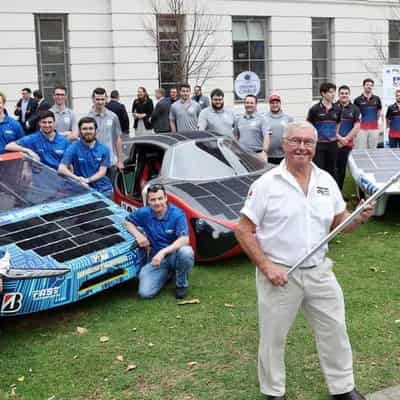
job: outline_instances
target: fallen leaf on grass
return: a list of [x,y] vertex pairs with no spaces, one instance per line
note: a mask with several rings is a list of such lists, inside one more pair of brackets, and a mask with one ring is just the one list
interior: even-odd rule
[[370,267],[369,270],[373,272],[378,272],[379,271],[379,267]]
[[223,305],[228,308],[235,308],[236,306],[234,304],[226,303]]
[[79,356],[78,355],[74,355],[73,358],[75,360],[79,358]]
[[127,372],[128,370],[128,372],[136,369],[138,367],[134,364],[129,364],[126,369]]
[[107,336],[101,336],[99,340],[101,343],[104,343],[109,341],[109,337]]
[[124,361],[124,357],[122,355],[118,355],[117,357],[116,355],[116,360],[120,362],[123,362]]
[[80,334],[86,334],[88,331],[88,329],[83,327],[77,327],[76,330],[77,333]]
[[55,400],[56,396],[54,395],[50,397],[46,400]]
[[200,304],[200,300],[196,298],[194,299],[189,300],[185,300],[178,302],[177,301],[177,305],[181,305],[194,304]]
[[25,379],[25,377],[23,376],[21,376],[17,378],[18,382],[23,382]]
[[176,315],[176,319],[182,319],[182,316],[178,315]]
[[400,319],[396,320],[395,319],[395,324],[400,324]]
[[154,345],[151,341],[150,343],[148,343],[149,348],[150,347],[154,347]]
[[194,361],[190,362],[188,362],[187,365],[189,368],[193,368],[193,367],[198,365],[198,362]]
[[16,388],[14,387],[12,387],[10,393],[10,397],[15,397],[16,395]]

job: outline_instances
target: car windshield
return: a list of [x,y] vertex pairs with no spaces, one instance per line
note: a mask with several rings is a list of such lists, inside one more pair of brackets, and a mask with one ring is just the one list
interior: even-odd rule
[[221,138],[205,141],[190,141],[177,146],[174,152],[170,176],[174,178],[196,180],[211,179],[236,176],[245,174],[263,169],[266,165],[254,155],[243,150],[237,142],[228,138]]
[[69,197],[83,194],[88,192],[88,189],[70,180],[58,175],[57,172],[37,162],[26,159],[13,159],[0,162],[0,212],[10,210],[38,205],[53,201],[59,200]]

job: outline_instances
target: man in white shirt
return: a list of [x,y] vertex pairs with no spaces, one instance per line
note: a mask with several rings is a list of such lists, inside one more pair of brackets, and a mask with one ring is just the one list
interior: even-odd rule
[[[332,399],[343,400],[359,400],[366,399],[355,389],[351,348],[346,329],[343,293],[332,271],[332,261],[325,256],[329,246],[322,246],[314,255],[310,257],[288,278],[287,270],[306,254],[349,215],[337,184],[329,174],[312,163],[318,138],[315,128],[307,122],[289,124],[283,140],[284,159],[278,167],[267,172],[252,185],[243,208],[237,230],[237,238],[242,247],[257,267],[256,280],[259,310],[260,332],[259,361],[258,366],[260,389],[267,399],[285,400],[285,375],[284,352],[287,334],[300,306],[314,330],[321,364]],[[368,220],[372,213],[372,206],[368,206],[344,231],[349,232]]]

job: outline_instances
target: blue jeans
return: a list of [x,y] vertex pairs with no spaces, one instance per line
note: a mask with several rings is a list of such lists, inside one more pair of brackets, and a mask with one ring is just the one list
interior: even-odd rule
[[152,298],[156,296],[173,274],[175,271],[176,277],[176,287],[183,287],[185,288],[189,286],[188,280],[188,276],[194,265],[194,255],[192,247],[188,246],[183,246],[175,252],[168,255],[163,259],[159,267],[153,267],[151,262],[146,264],[140,271],[139,276],[139,286],[138,293],[141,298]]

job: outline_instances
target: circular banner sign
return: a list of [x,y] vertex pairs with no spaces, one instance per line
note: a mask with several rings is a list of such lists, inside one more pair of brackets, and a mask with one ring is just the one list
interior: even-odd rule
[[235,93],[239,98],[244,99],[248,95],[252,95],[257,96],[260,90],[261,85],[260,80],[256,73],[249,71],[245,71],[240,73],[235,80]]

